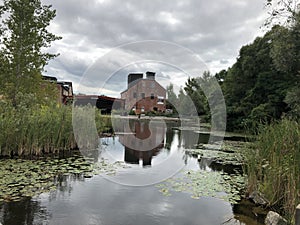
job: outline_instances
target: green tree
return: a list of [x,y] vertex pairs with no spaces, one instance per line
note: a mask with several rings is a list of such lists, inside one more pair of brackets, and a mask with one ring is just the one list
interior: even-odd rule
[[18,103],[17,97],[27,94],[32,94],[36,95],[40,90],[42,81],[41,74],[48,61],[58,55],[45,52],[45,48],[48,48],[53,41],[60,39],[60,37],[54,35],[46,29],[56,14],[55,10],[51,9],[51,5],[42,5],[40,0],[4,0],[2,5],[0,7],[0,44],[0,59],[2,64],[0,68],[1,94],[6,96],[7,99],[11,101],[15,107]]
[[198,115],[208,115],[209,113],[208,100],[203,90],[203,87],[208,85],[211,74],[207,71],[205,71],[203,75],[201,77],[189,78],[185,84],[184,90],[191,99],[197,111]]
[[[280,54],[284,54],[284,49],[291,48],[288,46],[279,46],[284,44],[282,37],[277,34],[281,33],[285,33],[290,36],[290,31],[277,25],[273,27],[271,31],[267,32],[263,37],[257,37],[253,43],[241,48],[239,56],[236,63],[228,70],[222,85],[227,107],[227,116],[228,114],[227,127],[230,129],[244,129],[245,126],[250,127],[254,126],[261,122],[269,122],[275,119],[280,119],[288,110],[287,104],[284,100],[288,91],[296,82],[296,62],[286,59]],[[292,40],[290,46],[295,46],[295,40]]]

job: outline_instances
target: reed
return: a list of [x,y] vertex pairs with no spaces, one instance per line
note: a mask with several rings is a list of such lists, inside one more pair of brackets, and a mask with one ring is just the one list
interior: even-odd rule
[[285,119],[283,120],[272,124],[260,129],[257,140],[247,154],[247,165],[245,169],[248,176],[248,191],[250,192],[256,190],[261,191],[269,201],[271,206],[276,208],[283,213],[286,218],[293,222],[296,207],[300,200],[300,125],[298,122]]
[[38,105],[37,103],[34,107],[22,106],[14,107],[9,103],[4,101],[0,101],[0,156],[24,156],[41,155],[51,153],[58,153],[61,151],[73,149],[78,147],[89,148],[97,148],[99,142],[97,133],[100,134],[112,129],[112,125],[111,116],[102,115],[97,108],[90,106],[75,107],[56,104]]
[[54,105],[50,106],[43,106],[32,108],[17,108],[10,106],[12,105],[2,103],[0,107],[0,127],[1,131],[0,138],[0,156],[31,155],[40,155],[46,153],[56,153],[62,150],[68,150],[76,147],[76,143],[74,138],[72,126],[72,111],[71,107]]

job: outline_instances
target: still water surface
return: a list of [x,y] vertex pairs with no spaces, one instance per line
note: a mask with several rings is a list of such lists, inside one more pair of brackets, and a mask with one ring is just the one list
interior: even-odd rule
[[[124,161],[129,168],[122,168],[114,175],[96,175],[91,178],[85,178],[81,175],[65,175],[57,178],[58,186],[57,190],[17,202],[0,203],[0,222],[4,225],[40,224],[59,225],[132,225],[136,224],[151,225],[155,224],[202,225],[235,224],[262,225],[253,218],[239,214],[238,206],[214,197],[204,196],[198,199],[191,198],[190,194],[183,192],[172,192],[172,196],[166,196],[159,192],[157,185],[170,177],[179,175],[182,171],[191,170],[212,172],[219,170],[230,172],[230,168],[217,167],[211,160],[185,154],[183,150],[208,142],[209,136],[205,134],[201,135],[193,130],[175,130],[176,124],[169,123],[165,128],[160,126],[149,129],[148,122],[135,121],[131,125],[132,133],[121,131],[114,137],[100,138],[101,147],[97,150],[95,160],[106,159],[111,163],[118,161]],[[149,141],[148,146],[152,144],[156,147],[138,152],[136,144],[138,138],[144,142]],[[150,136],[155,129],[155,137]]]

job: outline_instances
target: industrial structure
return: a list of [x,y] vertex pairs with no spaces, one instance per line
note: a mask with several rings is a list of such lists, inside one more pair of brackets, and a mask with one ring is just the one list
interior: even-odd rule
[[121,99],[123,99],[125,103],[125,110],[129,111],[132,110],[137,114],[141,114],[152,111],[157,112],[165,112],[166,108],[166,89],[159,84],[155,79],[155,72],[151,72],[147,71],[145,79],[143,73],[130,73],[128,76],[128,80],[127,89],[121,93]]

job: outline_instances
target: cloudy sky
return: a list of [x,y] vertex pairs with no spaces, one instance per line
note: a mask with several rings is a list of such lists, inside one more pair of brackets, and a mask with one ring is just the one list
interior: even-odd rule
[[150,0],[129,1],[113,0],[65,0],[61,1],[43,0],[43,4],[51,4],[58,14],[49,27],[50,31],[62,37],[62,40],[56,41],[49,50],[51,52],[60,53],[60,56],[50,62],[46,69],[48,75],[56,76],[60,80],[72,81],[76,92],[83,92],[87,94],[104,94],[118,97],[120,92],[126,89],[127,73],[132,72],[140,72],[153,71],[157,73],[157,79],[165,86],[171,82],[178,87],[183,86],[188,76],[200,76],[205,69],[215,73],[231,66],[235,61],[242,46],[251,42],[258,36],[264,34],[260,27],[267,15],[263,0]]

